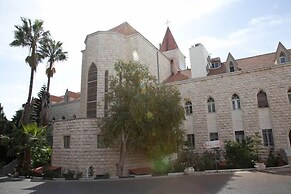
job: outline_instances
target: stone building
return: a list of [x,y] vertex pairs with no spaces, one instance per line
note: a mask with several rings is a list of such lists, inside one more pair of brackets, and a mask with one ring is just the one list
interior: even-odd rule
[[[181,52],[168,26],[162,43],[158,49],[142,35],[126,22],[107,31],[100,31],[87,35],[85,42],[85,49],[83,50],[81,86],[81,93],[73,96],[68,90],[63,97],[54,97],[54,102],[51,109],[51,117],[55,119],[54,130],[52,165],[59,166],[69,169],[76,169],[85,173],[88,166],[93,166],[96,174],[109,173],[114,176],[116,168],[115,164],[118,160],[118,150],[102,146],[102,136],[95,120],[107,114],[108,105],[104,97],[108,89],[108,77],[115,74],[114,69],[114,64],[117,60],[130,61],[137,61],[148,66],[151,73],[157,77],[160,82],[178,87],[181,93],[185,110],[186,119],[182,124],[187,134],[186,138],[194,149],[198,152],[204,151],[209,143],[217,142],[222,143],[226,140],[234,140],[241,141],[247,136],[254,135],[257,131],[262,137],[262,141],[266,149],[273,148],[277,149],[282,148],[291,158],[291,50],[286,49],[280,41],[275,52],[240,59],[236,59],[229,53],[225,62],[221,61],[219,57],[211,58],[204,46],[199,43],[189,49],[190,55],[191,69],[186,69],[185,57]],[[143,154],[130,151],[127,157],[125,167],[126,169],[149,166],[150,164],[148,160]]]

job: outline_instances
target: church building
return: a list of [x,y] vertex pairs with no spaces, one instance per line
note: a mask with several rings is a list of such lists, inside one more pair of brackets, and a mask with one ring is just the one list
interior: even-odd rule
[[[238,59],[229,52],[225,62],[221,61],[219,57],[211,58],[205,47],[200,43],[195,44],[189,49],[190,55],[190,70],[186,66],[185,57],[178,46],[168,26],[162,43],[158,49],[147,39],[130,25],[126,22],[107,31],[98,31],[88,35],[85,40],[85,48],[82,53],[81,93],[76,93],[67,90],[64,96],[52,96],[51,117],[54,122],[52,165],[75,170],[85,173],[89,166],[93,166],[96,174],[108,173],[114,176],[119,155],[118,149],[105,147],[102,143],[102,135],[97,127],[97,119],[108,115],[108,103],[105,98],[109,85],[109,75],[115,75],[113,64],[119,60],[126,61],[136,61],[147,66],[151,74],[157,77],[159,82],[177,87],[181,94],[183,106],[185,107],[185,119],[182,125],[187,135],[186,139],[194,150],[200,153],[215,146],[223,146],[224,140],[236,140],[240,142],[246,137],[259,133],[262,138],[262,142],[265,149],[284,149],[291,163],[291,49],[286,49],[280,41],[274,52]],[[149,166],[150,162],[142,153],[130,150],[126,157],[125,168],[129,169]]]

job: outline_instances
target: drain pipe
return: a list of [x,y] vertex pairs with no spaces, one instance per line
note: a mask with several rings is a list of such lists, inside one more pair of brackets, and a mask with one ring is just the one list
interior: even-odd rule
[[160,72],[159,63],[159,55],[158,50],[156,54],[157,54],[157,71],[158,83],[160,83],[160,74],[159,70]]

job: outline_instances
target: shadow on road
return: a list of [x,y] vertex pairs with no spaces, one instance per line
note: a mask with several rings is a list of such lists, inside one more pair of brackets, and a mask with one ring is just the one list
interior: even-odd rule
[[91,193],[100,193],[105,194],[110,193],[119,194],[153,194],[157,193],[159,194],[163,193],[172,194],[170,193],[176,194],[211,193],[216,193],[220,191],[230,181],[235,177],[240,177],[240,175],[234,174],[227,174],[197,175],[191,176],[161,177],[143,178],[127,179],[123,179],[100,181],[73,181],[53,182],[55,181],[47,182],[24,190],[29,190],[33,193],[37,193],[46,194],[46,193],[63,194],[70,193],[68,194]]

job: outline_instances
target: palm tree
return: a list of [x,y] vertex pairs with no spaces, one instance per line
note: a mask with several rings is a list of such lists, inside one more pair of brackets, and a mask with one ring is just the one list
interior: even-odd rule
[[25,62],[28,63],[31,69],[30,82],[29,87],[29,91],[27,100],[26,104],[24,108],[24,112],[22,118],[22,122],[24,123],[28,123],[29,119],[31,97],[32,97],[33,82],[34,76],[34,72],[36,71],[38,63],[42,60],[41,56],[37,51],[40,42],[44,39],[48,37],[49,33],[49,31],[44,31],[43,26],[43,21],[41,20],[36,19],[32,24],[31,20],[23,17],[21,17],[22,25],[15,25],[16,30],[14,32],[14,41],[10,43],[10,46],[16,46],[29,47],[29,55],[26,57]]
[[50,38],[48,39],[47,39],[43,42],[42,43],[40,48],[40,52],[43,58],[48,58],[48,66],[46,70],[47,77],[48,77],[47,88],[47,92],[49,95],[50,84],[50,80],[53,76],[56,71],[54,65],[54,63],[58,61],[62,61],[67,60],[67,52],[63,51],[62,44],[64,44],[59,41],[56,42],[56,41]]

